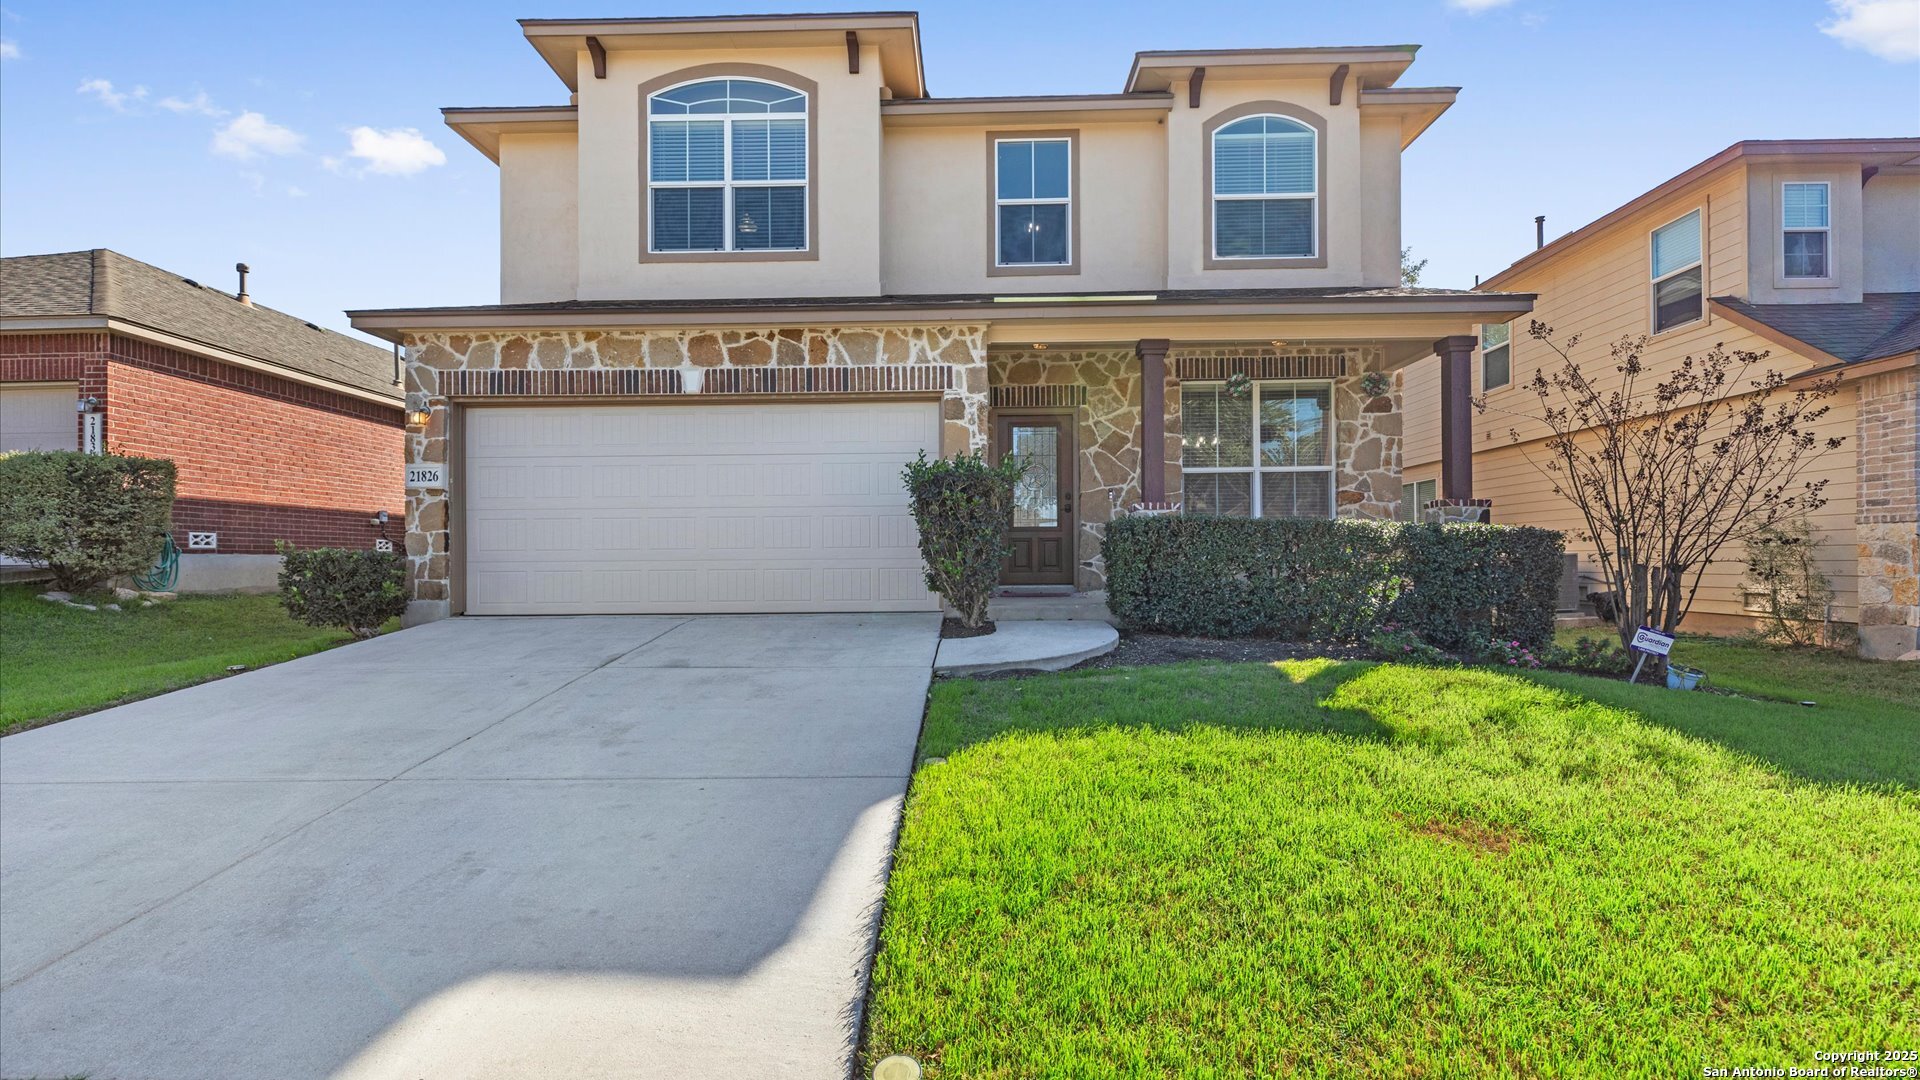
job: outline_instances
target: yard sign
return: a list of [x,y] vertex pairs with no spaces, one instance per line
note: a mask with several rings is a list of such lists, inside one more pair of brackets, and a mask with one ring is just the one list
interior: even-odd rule
[[1631,648],[1643,654],[1637,660],[1629,682],[1636,682],[1647,655],[1668,656],[1676,639],[1670,635],[1643,626],[1638,628],[1631,642]]

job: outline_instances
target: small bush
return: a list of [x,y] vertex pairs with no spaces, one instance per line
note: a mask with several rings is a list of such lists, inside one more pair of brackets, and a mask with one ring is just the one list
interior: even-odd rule
[[282,542],[279,547],[283,562],[279,577],[280,602],[294,619],[309,625],[343,627],[360,639],[375,636],[385,622],[404,613],[407,603],[405,563],[397,553],[331,548],[300,550]]
[[1603,674],[1624,674],[1633,667],[1634,659],[1631,653],[1620,645],[1615,638],[1583,638],[1577,640],[1571,648],[1553,647],[1549,652],[1548,661],[1550,665],[1579,671]]
[[993,465],[977,454],[929,460],[923,452],[902,471],[910,496],[928,588],[940,594],[968,627],[979,627],[986,622],[987,607],[1006,557],[1015,486],[1025,471],[1025,462],[1011,456]]
[[1792,645],[1833,644],[1824,629],[1829,625],[1834,589],[1815,561],[1819,538],[1805,515],[1799,515],[1762,530],[1747,542],[1745,587],[1764,596],[1765,611],[1759,628],[1762,639],[1770,643]]
[[176,482],[175,465],[163,459],[57,451],[31,451],[0,456],[0,554],[46,567],[53,574],[58,589],[83,591],[117,576],[147,570],[158,557],[170,522]]
[[1552,645],[1540,653],[1516,640],[1492,640],[1481,645],[1474,653],[1476,662],[1497,667],[1502,666],[1525,670],[1537,670],[1548,665],[1554,658]]
[[1395,624],[1389,624],[1369,638],[1368,645],[1378,658],[1389,661],[1430,666],[1448,665],[1456,661],[1453,656],[1423,641],[1414,633]]
[[1170,632],[1214,636],[1269,634],[1292,640],[1356,640],[1368,638],[1387,621],[1397,622],[1425,643],[1449,652],[1470,652],[1488,640],[1516,640],[1537,651],[1552,639],[1563,541],[1557,532],[1521,526],[1419,525],[1347,520],[1244,519],[1175,515],[1123,518],[1108,525],[1104,546],[1110,610],[1133,625]]

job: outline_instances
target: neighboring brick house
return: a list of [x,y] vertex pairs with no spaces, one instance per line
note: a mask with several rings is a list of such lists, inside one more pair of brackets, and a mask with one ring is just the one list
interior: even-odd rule
[[78,449],[167,458],[179,467],[173,538],[182,552],[180,588],[188,591],[272,586],[277,540],[301,546],[374,547],[383,531],[371,522],[380,510],[391,515],[384,534],[397,548],[404,534],[404,405],[391,353],[293,317],[105,249],[0,259],[0,450]]
[[[1768,363],[1800,384],[1837,376],[1841,386],[1815,433],[1845,441],[1815,461],[1809,476],[1825,480],[1827,504],[1813,514],[1820,566],[1835,588],[1834,619],[1858,625],[1863,655],[1893,658],[1920,649],[1920,388],[1920,138],[1753,141],[1738,143],[1598,219],[1526,255],[1483,286],[1538,294],[1536,316],[1563,336],[1580,334],[1589,373],[1608,370],[1607,347],[1625,335],[1649,335],[1644,357],[1657,378],[1716,345],[1770,353]],[[1455,482],[1492,501],[1492,519],[1566,529],[1573,549],[1588,555],[1593,547],[1578,540],[1578,514],[1538,468],[1543,430],[1528,379],[1557,359],[1517,321],[1482,327],[1481,348],[1458,361],[1490,411]],[[1706,574],[1686,626],[1706,631],[1749,628],[1764,605],[1764,595],[1743,588],[1744,551],[1734,544]],[[1448,493],[1438,410],[1431,407],[1408,416],[1406,458],[1409,512],[1427,493]],[[1444,378],[1440,359],[1431,357],[1410,368],[1407,385],[1415,398],[1434,396]]]
[[446,482],[411,492],[412,620],[462,613],[932,610],[898,473],[914,454],[1018,453],[1033,463],[1016,509],[1006,584],[1097,591],[1105,585],[1099,546],[1107,520],[1130,505],[1180,503],[1190,512],[1271,516],[1390,517],[1400,504],[1401,367],[1439,347],[1467,351],[1475,323],[1525,314],[1531,297],[1401,287],[1400,154],[1452,105],[1456,89],[1396,86],[1417,51],[1409,45],[1136,53],[1120,93],[966,98],[930,97],[913,13],[864,14],[523,21],[524,36],[572,94],[567,105],[446,110],[447,123],[501,168],[501,304],[350,312],[355,326],[407,348],[409,405],[422,416],[408,459]]

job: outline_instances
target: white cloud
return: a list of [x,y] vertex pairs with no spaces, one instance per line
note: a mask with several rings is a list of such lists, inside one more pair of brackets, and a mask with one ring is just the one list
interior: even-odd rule
[[1883,59],[1895,62],[1920,60],[1920,0],[1828,0],[1835,19],[1820,25],[1821,31],[1849,47],[1863,50]]
[[22,53],[17,43],[9,39],[0,39],[0,60],[12,60],[21,58]]
[[308,196],[308,192],[296,185],[289,185],[286,189],[286,195],[291,198],[304,198]]
[[83,81],[76,89],[76,93],[93,96],[103,105],[117,112],[129,112],[129,104],[145,98],[148,92],[145,86],[135,86],[131,91],[117,91],[111,81],[94,78]]
[[170,95],[155,102],[158,107],[180,114],[193,113],[211,117],[220,118],[229,115],[229,111],[213,104],[204,90],[196,92],[194,98],[186,99]]
[[258,112],[244,111],[228,123],[215,131],[211,147],[214,154],[239,160],[250,160],[262,154],[287,155],[299,152],[305,137],[286,127],[271,122]]
[[[362,173],[408,176],[446,163],[445,153],[415,128],[380,130],[365,125],[349,130],[350,146],[347,156],[364,163]],[[323,166],[339,172],[345,163],[342,159],[330,157],[323,159]]]
[[1448,7],[1470,14],[1478,14],[1509,5],[1514,0],[1448,0]]

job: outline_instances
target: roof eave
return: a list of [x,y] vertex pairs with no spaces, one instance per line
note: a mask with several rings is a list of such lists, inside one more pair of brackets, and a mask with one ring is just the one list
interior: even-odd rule
[[[785,15],[730,15],[646,18],[519,19],[523,35],[570,90],[579,91],[578,56],[588,37],[666,37],[695,34],[741,34],[807,31],[838,32],[905,32],[910,50],[905,73],[910,85],[894,87],[915,97],[927,94],[918,13],[907,11],[888,12],[816,13]],[[890,65],[883,45],[882,71]]]
[[1372,77],[1374,88],[1389,87],[1412,63],[1420,46],[1413,44],[1374,46],[1334,46],[1268,49],[1176,50],[1141,51],[1135,53],[1124,87],[1124,92],[1167,89],[1155,79],[1146,80],[1157,85],[1142,86],[1143,76],[1150,71],[1170,72],[1169,82],[1186,78],[1193,68],[1204,67],[1214,76],[1223,77],[1234,68],[1292,67],[1332,69],[1343,64],[1351,69],[1370,68],[1361,78]]

